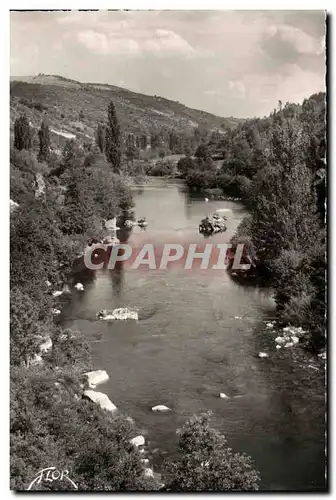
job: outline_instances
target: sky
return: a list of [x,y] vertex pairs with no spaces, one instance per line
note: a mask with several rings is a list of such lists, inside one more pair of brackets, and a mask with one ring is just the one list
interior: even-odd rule
[[268,115],[279,102],[301,102],[304,98],[325,89],[325,50],[324,46],[325,18],[323,11],[176,11],[142,11],[57,12],[10,12],[10,75],[56,74],[84,82],[107,83],[150,95],[157,95],[178,101],[190,107],[201,109],[221,116],[248,117]]

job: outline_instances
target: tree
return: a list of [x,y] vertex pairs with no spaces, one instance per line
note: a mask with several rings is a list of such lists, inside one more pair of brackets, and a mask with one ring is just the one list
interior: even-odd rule
[[28,367],[31,359],[38,350],[38,346],[41,342],[41,338],[45,337],[49,332],[48,325],[39,321],[39,304],[32,301],[28,295],[22,292],[18,287],[11,291],[10,306],[10,361],[12,365],[20,365],[23,363]]
[[195,153],[195,157],[203,160],[207,160],[210,158],[210,154],[209,149],[206,144],[200,144],[197,148]]
[[106,130],[105,132],[105,127],[102,123],[98,123],[97,129],[96,132],[96,143],[101,153],[104,153],[105,149],[105,136]]
[[14,147],[19,150],[26,149],[30,149],[32,146],[32,136],[29,121],[25,113],[15,120],[14,125]]
[[106,129],[105,140],[105,149],[106,157],[112,168],[114,172],[119,173],[121,164],[121,142],[120,127],[117,118],[115,107],[112,101],[111,101],[108,107],[108,121]]
[[165,480],[168,490],[175,492],[206,491],[249,491],[258,490],[259,475],[253,466],[251,458],[244,454],[234,453],[227,446],[225,437],[216,430],[211,428],[209,424],[209,414],[203,414],[199,417],[195,416],[188,420],[182,429],[178,429],[178,446],[179,456],[177,460],[168,461],[165,465]]
[[39,161],[43,161],[48,160],[50,153],[50,143],[49,128],[45,120],[42,120],[41,126],[38,132],[39,140]]

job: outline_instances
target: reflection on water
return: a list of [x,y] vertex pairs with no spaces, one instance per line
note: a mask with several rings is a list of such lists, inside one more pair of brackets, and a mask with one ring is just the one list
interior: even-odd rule
[[[234,450],[247,452],[252,455],[262,476],[262,489],[318,489],[324,486],[324,414],[323,383],[314,372],[316,391],[312,396],[312,373],[293,364],[287,354],[276,352],[269,332],[265,333],[265,321],[274,314],[274,304],[267,289],[245,287],[233,282],[224,271],[213,272],[175,269],[163,270],[133,270],[119,262],[115,270],[102,269],[86,281],[84,276],[75,278],[85,284],[85,291],[73,295],[61,318],[63,324],[81,330],[91,344],[95,368],[107,370],[111,379],[101,387],[116,405],[135,419],[141,433],[146,434],[153,448],[161,448],[156,459],[158,466],[166,453],[173,454],[176,429],[192,414],[212,410],[215,425],[224,432]],[[204,236],[197,234],[200,219],[220,208],[230,208],[232,212],[228,219],[228,231],[223,235],[216,235],[208,241],[229,241],[245,212],[239,203],[225,201],[205,203],[203,199],[190,198],[181,184],[157,180],[156,184],[135,189],[135,215],[147,217],[148,225],[146,232],[135,229],[130,233],[118,232],[119,239],[125,242],[129,234],[129,243],[138,248],[145,242],[202,242]],[[98,310],[133,306],[139,310],[139,321],[108,323],[94,319]],[[149,408],[157,404],[165,404],[174,410],[164,415],[154,414]],[[268,350],[270,359],[262,360],[256,356],[259,350]],[[226,400],[218,398],[220,391],[231,397]]]

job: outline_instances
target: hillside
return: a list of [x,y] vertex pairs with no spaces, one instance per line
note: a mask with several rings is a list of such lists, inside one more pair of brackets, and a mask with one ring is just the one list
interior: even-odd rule
[[120,124],[124,134],[130,133],[137,134],[141,133],[148,134],[174,129],[177,133],[192,134],[198,126],[208,131],[215,130],[223,131],[234,128],[241,120],[233,118],[222,118],[206,112],[189,108],[178,102],[169,100],[158,96],[150,96],[133,92],[126,89],[104,84],[90,83],[83,83],[53,75],[39,75],[35,76],[11,77],[10,91],[11,121],[11,129],[15,119],[24,111],[29,117],[33,126],[39,128],[43,112],[47,113],[51,130],[56,130],[58,137],[70,138],[74,135],[80,139],[93,138],[97,123],[105,120],[107,105],[112,99],[115,104]]

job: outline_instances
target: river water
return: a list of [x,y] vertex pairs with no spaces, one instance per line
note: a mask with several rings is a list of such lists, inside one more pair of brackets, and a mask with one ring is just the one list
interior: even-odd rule
[[[93,276],[78,275],[75,280],[85,283],[85,292],[73,292],[71,300],[63,309],[61,320],[63,325],[83,332],[91,345],[94,368],[108,371],[110,380],[97,389],[106,393],[118,408],[134,418],[140,432],[146,435],[151,450],[159,448],[154,454],[154,463],[158,469],[163,459],[174,454],[176,429],[191,415],[209,410],[213,412],[212,424],[223,432],[234,451],[242,451],[251,455],[261,475],[261,490],[320,490],[324,488],[324,400],[323,375],[317,370],[293,361],[291,353],[276,351],[271,335],[264,324],[274,316],[274,304],[269,290],[238,285],[223,271],[183,270],[179,268],[164,270],[133,270],[126,266],[116,270],[99,270]],[[148,225],[147,231],[133,230],[128,241],[136,248],[144,242],[199,243],[205,240],[198,233],[198,224],[204,216],[220,208],[228,208],[228,229],[224,236],[217,235],[208,241],[228,241],[246,212],[239,203],[229,201],[205,202],[204,198],[190,198],[178,181],[158,180],[151,184],[134,188],[135,215],[147,217]],[[102,308],[113,309],[119,307],[137,307],[141,316],[138,322],[107,322],[96,320],[95,315]],[[151,407],[159,404],[168,405],[173,410],[166,414],[152,413]],[[258,351],[267,351],[271,356],[267,359],[257,358]],[[219,392],[227,394],[229,399],[219,399]]]

